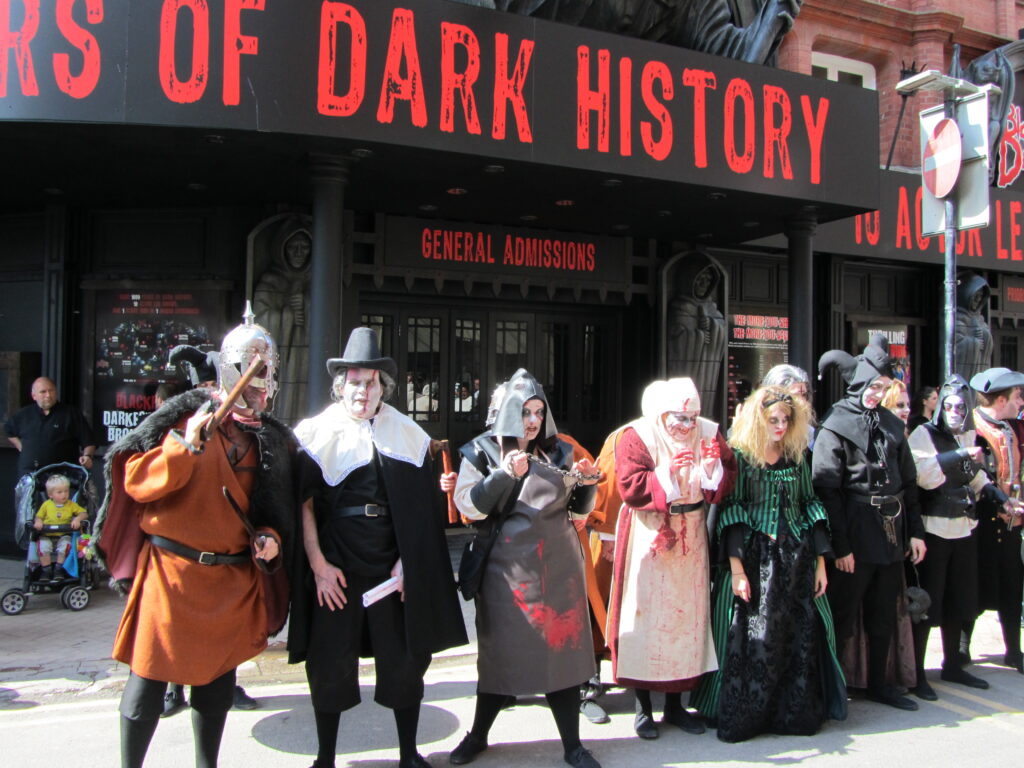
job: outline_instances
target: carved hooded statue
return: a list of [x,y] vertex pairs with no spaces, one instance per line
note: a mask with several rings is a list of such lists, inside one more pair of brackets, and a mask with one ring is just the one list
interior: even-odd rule
[[984,312],[989,303],[990,289],[985,277],[972,273],[967,273],[958,280],[955,334],[955,371],[968,380],[976,374],[992,366],[993,339]]

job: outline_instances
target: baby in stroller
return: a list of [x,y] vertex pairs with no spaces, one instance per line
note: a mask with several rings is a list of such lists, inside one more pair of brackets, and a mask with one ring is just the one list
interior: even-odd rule
[[[88,520],[88,511],[71,499],[71,481],[66,475],[54,474],[48,477],[45,483],[47,499],[39,508],[34,520],[33,528],[41,533],[36,542],[39,561],[42,571],[39,578],[41,582],[63,580],[63,574],[57,576],[56,567],[62,569],[72,547],[72,536],[64,526],[69,526],[72,531],[81,530],[83,521]],[[69,577],[73,575],[65,571]],[[56,563],[52,562],[55,555]]]
[[22,477],[16,487],[15,541],[28,552],[23,586],[9,589],[0,596],[0,611],[8,615],[16,615],[24,610],[30,597],[39,594],[60,594],[62,606],[74,611],[81,611],[90,603],[90,592],[98,582],[98,566],[93,552],[89,527],[96,508],[96,493],[88,471],[84,466],[68,463],[59,463],[43,467]]

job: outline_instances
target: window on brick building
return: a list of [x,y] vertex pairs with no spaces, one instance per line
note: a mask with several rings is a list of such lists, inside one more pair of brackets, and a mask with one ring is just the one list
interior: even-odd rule
[[822,79],[854,85],[874,90],[876,86],[876,75],[874,66],[866,62],[837,55],[820,52],[812,52],[812,76]]

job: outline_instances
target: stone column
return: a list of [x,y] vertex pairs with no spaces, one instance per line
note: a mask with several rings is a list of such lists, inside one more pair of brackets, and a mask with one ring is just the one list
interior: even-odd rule
[[788,362],[803,369],[814,376],[813,341],[814,309],[813,280],[813,238],[817,225],[816,216],[811,212],[805,212],[787,220],[785,232],[788,242],[788,288],[789,322]]
[[329,402],[329,381],[325,366],[325,359],[341,355],[340,329],[342,285],[344,193],[348,178],[349,164],[347,159],[330,155],[315,154],[310,156],[310,176],[313,186],[313,210],[309,334],[309,372],[307,384],[307,407],[310,414],[318,412]]
[[[70,390],[72,373],[65,357],[66,352],[75,343],[68,339],[69,331],[67,312],[68,295],[66,262],[68,251],[68,210],[65,204],[48,204],[45,211],[45,235],[43,279],[41,374],[54,380],[61,400],[78,405],[79,394]],[[86,354],[90,361],[95,351],[90,348]]]

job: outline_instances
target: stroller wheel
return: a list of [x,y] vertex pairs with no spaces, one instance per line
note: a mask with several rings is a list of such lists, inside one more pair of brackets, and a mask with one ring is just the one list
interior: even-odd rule
[[90,594],[86,589],[80,586],[73,586],[65,589],[66,594],[62,593],[62,599],[67,608],[73,611],[80,611],[87,607],[90,601]]
[[10,589],[4,593],[0,601],[0,609],[5,614],[10,615],[14,615],[18,614],[24,610],[27,600],[26,594],[22,590],[16,589]]

